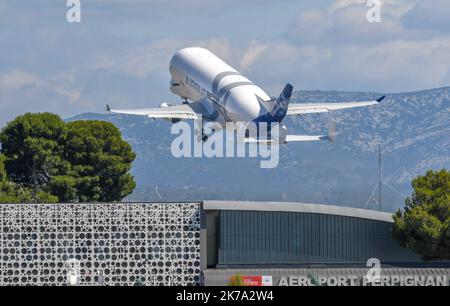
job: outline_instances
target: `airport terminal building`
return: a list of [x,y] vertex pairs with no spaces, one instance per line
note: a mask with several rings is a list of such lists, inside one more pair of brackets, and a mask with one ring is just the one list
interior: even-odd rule
[[366,263],[369,258],[376,258],[381,261],[384,273],[391,275],[416,275],[425,274],[450,276],[449,263],[426,264],[410,250],[402,248],[391,238],[392,215],[388,213],[337,206],[297,203],[218,201],[205,201],[193,203],[128,203],[40,204],[0,204],[0,285],[227,285],[231,277],[237,274],[270,276],[276,286],[285,275],[337,275],[346,274],[363,275],[367,272]]

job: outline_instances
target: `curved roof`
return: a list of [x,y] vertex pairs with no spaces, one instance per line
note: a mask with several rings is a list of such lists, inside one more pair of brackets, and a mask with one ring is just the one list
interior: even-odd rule
[[235,210],[246,211],[287,212],[310,213],[331,215],[352,217],[366,219],[388,222],[393,223],[392,213],[356,208],[350,207],[329,205],[305,203],[285,202],[261,202],[239,201],[203,201],[203,210]]

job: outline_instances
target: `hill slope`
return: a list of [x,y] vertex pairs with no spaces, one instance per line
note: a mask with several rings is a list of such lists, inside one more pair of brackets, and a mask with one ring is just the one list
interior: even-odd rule
[[[377,182],[378,168],[378,139],[382,139],[383,177],[387,185],[383,186],[384,209],[391,211],[402,206],[404,196],[410,193],[410,182],[413,177],[423,173],[428,169],[450,168],[450,87],[423,91],[388,95],[382,104],[376,107],[338,111],[328,114],[314,114],[289,118],[285,120],[291,134],[310,134],[325,133],[330,120],[336,120],[339,134],[336,144],[326,143],[292,143],[281,147],[279,167],[272,169],[261,169],[259,159],[201,158],[173,158],[170,152],[171,141],[177,136],[170,134],[170,123],[141,117],[109,114],[81,114],[67,120],[93,119],[110,121],[120,128],[125,139],[130,142],[138,156],[132,169],[139,186],[129,199],[144,200],[159,200],[159,196],[166,201],[179,200],[224,199],[302,201],[364,207]],[[303,91],[294,93],[292,103],[311,102],[332,102],[374,99],[381,93],[338,92],[334,91]],[[376,209],[379,205],[372,200],[367,207]]]

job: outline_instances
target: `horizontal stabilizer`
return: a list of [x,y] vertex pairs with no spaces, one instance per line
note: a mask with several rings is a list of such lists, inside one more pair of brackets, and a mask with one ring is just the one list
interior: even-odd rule
[[334,143],[336,140],[337,133],[336,128],[336,123],[333,121],[329,124],[328,135],[288,135],[282,136],[277,139],[259,139],[252,137],[248,137],[244,139],[244,143],[269,143],[276,144],[283,143],[281,144],[292,142],[303,142],[318,141],[325,140],[330,141]]
[[258,139],[251,137],[248,137],[244,138],[244,143],[264,143],[268,144],[271,143],[273,144],[278,143],[278,142],[272,139],[273,140],[267,139]]
[[313,141],[328,140],[328,136],[324,135],[287,135],[286,138],[286,142],[304,142]]
[[328,134],[329,135],[286,135],[285,139],[286,143],[291,142],[302,142],[315,141],[326,140],[330,141],[334,143],[336,140],[337,133],[336,130],[336,124],[335,122],[331,122],[329,127]]

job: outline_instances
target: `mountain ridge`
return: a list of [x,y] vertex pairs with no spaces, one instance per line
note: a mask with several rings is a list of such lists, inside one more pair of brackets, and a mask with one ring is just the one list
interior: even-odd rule
[[[327,204],[341,204],[376,209],[380,205],[374,201],[367,201],[378,180],[378,143],[380,138],[382,146],[383,171],[385,210],[392,211],[402,206],[403,197],[411,193],[410,182],[413,177],[423,173],[428,169],[450,168],[450,87],[393,94],[358,92],[324,91],[317,90],[293,92],[292,103],[313,102],[333,102],[371,100],[383,95],[388,96],[381,104],[373,107],[338,111],[332,113],[292,116],[284,121],[291,134],[324,134],[331,119],[338,123],[338,143],[292,143],[280,147],[280,163],[276,169],[260,169],[258,159],[175,159],[170,152],[170,145],[175,136],[170,134],[170,123],[137,116],[86,113],[75,116],[66,120],[94,119],[110,121],[120,128],[125,139],[130,142],[137,155],[132,171],[136,178],[138,187],[128,200],[160,200],[158,193],[166,200],[192,200],[215,199],[246,200],[275,200],[322,203]],[[159,193],[154,191],[157,185]]]

